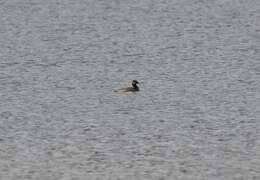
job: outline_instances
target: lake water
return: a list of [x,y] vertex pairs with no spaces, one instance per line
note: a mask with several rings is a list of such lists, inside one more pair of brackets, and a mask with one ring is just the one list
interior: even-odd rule
[[[0,180],[171,180],[260,180],[260,0],[254,0],[114,0],[0,0]],[[140,92],[129,94],[116,93],[113,90],[129,84],[134,78],[140,82]]]

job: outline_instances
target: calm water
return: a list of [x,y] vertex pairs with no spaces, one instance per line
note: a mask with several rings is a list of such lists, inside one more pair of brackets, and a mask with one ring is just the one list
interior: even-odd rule
[[[37,0],[0,0],[0,180],[177,180],[260,180],[260,17],[260,0],[254,0],[121,0]],[[127,85],[133,79],[140,81],[140,92],[133,94],[119,94],[112,90]]]

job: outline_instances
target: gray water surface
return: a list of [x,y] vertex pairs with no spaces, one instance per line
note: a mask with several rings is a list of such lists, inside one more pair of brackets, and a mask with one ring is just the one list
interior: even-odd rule
[[[0,0],[0,7],[0,180],[158,180],[260,180],[260,0],[110,0]],[[140,81],[140,92],[129,94],[116,93],[112,90],[127,85],[133,79]]]

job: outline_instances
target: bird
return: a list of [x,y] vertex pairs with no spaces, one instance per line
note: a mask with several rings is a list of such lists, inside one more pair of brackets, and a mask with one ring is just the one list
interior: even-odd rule
[[132,80],[132,87],[128,87],[117,89],[119,90],[113,90],[116,92],[135,92],[139,91],[139,87],[136,85],[140,83],[136,80]]

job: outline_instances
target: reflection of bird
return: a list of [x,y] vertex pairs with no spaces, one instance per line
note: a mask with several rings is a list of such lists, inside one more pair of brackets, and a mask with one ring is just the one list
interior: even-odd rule
[[139,87],[136,85],[140,83],[136,80],[133,80],[132,83],[132,87],[120,88],[122,89],[115,90],[115,92],[134,92],[139,91]]

